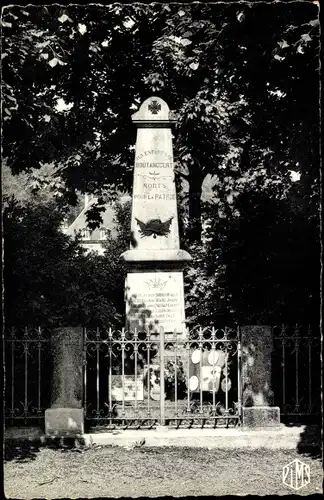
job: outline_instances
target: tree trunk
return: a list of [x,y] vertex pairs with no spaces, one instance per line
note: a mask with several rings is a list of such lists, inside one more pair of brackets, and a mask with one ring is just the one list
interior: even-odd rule
[[187,233],[187,237],[190,243],[200,242],[202,233],[201,208],[202,182],[203,184],[204,177],[199,170],[196,165],[189,174],[189,221]]

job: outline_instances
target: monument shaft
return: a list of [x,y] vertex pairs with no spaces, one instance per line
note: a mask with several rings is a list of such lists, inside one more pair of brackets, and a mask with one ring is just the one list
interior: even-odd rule
[[138,112],[132,116],[133,122],[138,126],[136,145],[133,187],[131,227],[131,239],[130,250],[124,253],[123,257],[129,266],[126,282],[126,306],[127,328],[132,330],[136,327],[140,331],[158,332],[162,326],[166,333],[173,332],[183,333],[185,326],[184,297],[183,288],[183,265],[192,258],[188,253],[180,249],[176,192],[173,158],[172,135],[170,113],[167,105],[161,98],[153,97],[145,101]]

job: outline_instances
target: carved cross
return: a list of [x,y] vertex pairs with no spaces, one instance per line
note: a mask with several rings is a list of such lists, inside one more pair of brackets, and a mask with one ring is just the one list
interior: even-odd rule
[[153,114],[157,114],[161,109],[161,105],[156,100],[152,100],[150,104],[148,106],[149,111]]

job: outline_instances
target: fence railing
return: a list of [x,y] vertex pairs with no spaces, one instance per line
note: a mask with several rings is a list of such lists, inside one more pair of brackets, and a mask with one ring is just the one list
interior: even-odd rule
[[18,421],[22,422],[33,421],[43,418],[45,410],[50,406],[50,391],[51,369],[50,342],[50,331],[40,328],[32,329],[12,329],[5,333],[5,353],[4,357],[5,367],[5,418],[10,421]]
[[321,369],[320,362],[320,333],[319,328],[299,325],[291,326],[282,325],[273,327],[273,372],[275,375],[273,382],[274,391],[276,396],[276,404],[280,407],[282,416],[285,417],[304,416],[320,414],[321,409],[320,386]]
[[242,397],[240,368],[241,348],[238,329],[204,329],[200,328],[183,334],[164,334],[162,330],[158,335],[147,332],[102,330],[86,330],[84,341],[84,379],[86,420],[107,425],[140,426],[153,426],[157,423],[180,426],[200,426],[233,425],[239,422]]
[[[162,335],[107,329],[84,329],[84,406],[86,420],[90,423],[112,425],[153,426],[158,423],[180,426],[203,426],[236,425],[240,420],[242,401],[241,368],[241,341],[239,329],[196,328],[182,335],[168,334]],[[300,418],[321,415],[321,388],[320,333],[318,327],[298,326],[273,326],[272,386],[275,398],[274,404],[280,407],[282,418]],[[5,417],[7,422],[17,423],[42,421],[45,409],[50,407],[52,367],[52,359],[50,346],[51,332],[43,327],[7,330],[4,337],[5,361]]]

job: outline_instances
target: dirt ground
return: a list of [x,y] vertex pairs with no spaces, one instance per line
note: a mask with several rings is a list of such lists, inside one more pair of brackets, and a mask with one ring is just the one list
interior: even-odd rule
[[[320,457],[299,454],[293,451],[271,450],[239,450],[234,452],[229,450],[210,450],[202,448],[151,448],[144,445],[133,449],[127,449],[120,447],[96,447],[73,449],[32,448],[26,443],[16,448],[7,444],[4,468],[4,484],[6,497],[27,499],[38,498],[73,498],[162,496],[245,495],[251,494],[262,495],[276,494],[281,495],[292,494],[307,495],[322,492],[323,473]],[[309,484],[296,492],[282,484],[282,467],[297,458],[310,466],[311,479]]]

